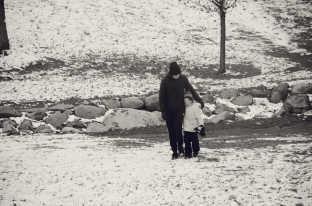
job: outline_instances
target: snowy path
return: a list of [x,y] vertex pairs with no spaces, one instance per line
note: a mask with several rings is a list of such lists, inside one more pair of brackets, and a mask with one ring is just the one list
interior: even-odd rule
[[[130,141],[129,139],[98,137],[91,137],[84,135],[31,135],[33,136],[2,137],[0,141],[0,206],[15,205],[76,205],[218,205],[295,205],[300,203],[305,206],[312,204],[312,181],[310,176],[312,168],[312,159],[311,152],[312,144],[293,144],[279,146],[275,148],[245,149],[212,149],[202,148],[200,157],[188,160],[180,159],[173,161],[169,158],[171,154],[168,143],[159,143],[144,147],[128,148],[115,146],[116,141]],[[137,140],[131,140],[142,144]]]

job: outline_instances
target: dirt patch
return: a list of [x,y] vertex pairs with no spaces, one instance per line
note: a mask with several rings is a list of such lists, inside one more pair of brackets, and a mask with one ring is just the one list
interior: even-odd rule
[[[310,129],[312,121],[312,117],[303,118],[296,115],[286,115],[280,118],[258,119],[230,122],[224,122],[216,124],[205,124],[206,132],[206,137],[200,137],[201,147],[214,149],[219,148],[219,149],[226,148],[245,149],[262,148],[270,146],[273,147],[282,144],[307,143],[312,142],[312,130]],[[168,138],[167,130],[166,126],[162,126],[158,127],[139,128],[128,130],[111,131],[101,134],[94,134],[90,136],[102,136],[104,135],[113,138],[119,137],[139,139],[145,140],[138,144],[129,142],[119,142],[117,146],[137,147],[140,146],[149,146],[154,143],[167,142]],[[303,135],[306,139],[291,140],[286,138]]]

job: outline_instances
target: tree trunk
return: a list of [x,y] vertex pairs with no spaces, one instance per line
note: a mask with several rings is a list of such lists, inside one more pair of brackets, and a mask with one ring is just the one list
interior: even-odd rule
[[9,41],[7,33],[6,25],[5,20],[5,15],[4,0],[0,0],[0,55],[2,54],[4,50],[10,49]]
[[226,29],[225,24],[225,13],[223,10],[220,15],[221,21],[221,31],[220,54],[220,64],[219,73],[224,73],[226,72],[225,67],[225,33],[226,35],[225,27]]

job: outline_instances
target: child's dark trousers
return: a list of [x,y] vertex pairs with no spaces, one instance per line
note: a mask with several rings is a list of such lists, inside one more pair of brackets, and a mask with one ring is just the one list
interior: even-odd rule
[[196,154],[200,151],[198,135],[196,132],[189,132],[185,131],[184,134],[185,152],[185,157],[192,157],[192,152]]

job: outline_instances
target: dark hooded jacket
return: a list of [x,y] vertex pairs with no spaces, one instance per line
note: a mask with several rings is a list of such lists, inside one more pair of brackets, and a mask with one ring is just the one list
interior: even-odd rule
[[178,79],[174,79],[170,73],[168,73],[162,80],[161,82],[159,94],[159,100],[160,110],[163,112],[168,111],[185,110],[184,97],[184,95],[186,91],[190,91],[192,93],[193,97],[197,102],[201,103],[203,102],[202,100],[193,88],[189,82],[187,77],[186,76],[181,74]]

